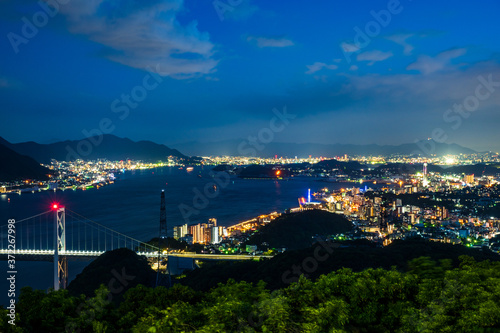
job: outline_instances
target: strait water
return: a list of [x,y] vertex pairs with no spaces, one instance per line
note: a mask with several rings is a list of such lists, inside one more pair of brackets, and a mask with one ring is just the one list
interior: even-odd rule
[[[307,196],[308,187],[313,192],[325,187],[336,189],[342,187],[352,187],[353,183],[347,184],[321,182],[314,178],[293,178],[289,180],[261,180],[232,178],[228,180],[221,177],[219,183],[211,175],[211,167],[198,167],[190,172],[171,167],[133,171],[122,173],[114,184],[97,189],[83,190],[14,194],[0,195],[0,225],[6,225],[8,219],[20,220],[49,210],[52,203],[56,202],[77,213],[117,231],[145,242],[158,235],[160,208],[160,190],[165,189],[168,233],[172,236],[172,227],[186,223],[202,223],[213,217],[217,219],[218,225],[229,226],[259,215],[298,206],[298,198]],[[49,262],[31,262],[17,261],[16,294],[19,295],[20,287],[27,286],[45,290],[53,285],[53,264]],[[0,305],[7,304],[7,272],[0,280]],[[70,281],[89,263],[77,262],[69,262]],[[186,220],[181,212],[180,205],[193,208],[192,214]],[[208,189],[208,200],[199,199],[196,193],[203,193]],[[0,273],[8,270],[6,261],[0,261]],[[214,194],[214,184],[218,187]]]

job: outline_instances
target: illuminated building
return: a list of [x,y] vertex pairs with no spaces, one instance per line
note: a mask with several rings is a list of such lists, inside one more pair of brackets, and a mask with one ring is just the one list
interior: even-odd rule
[[190,228],[190,234],[192,234],[193,238],[193,243],[203,243],[204,241],[202,230],[202,228],[200,224],[195,224],[197,225],[191,225]]
[[473,184],[474,182],[474,174],[470,174],[472,175],[465,175],[464,179],[465,183],[469,184]]
[[185,225],[179,226],[174,226],[173,231],[173,236],[176,240],[177,239],[184,237],[186,234],[190,233],[188,231],[188,226],[186,223]]

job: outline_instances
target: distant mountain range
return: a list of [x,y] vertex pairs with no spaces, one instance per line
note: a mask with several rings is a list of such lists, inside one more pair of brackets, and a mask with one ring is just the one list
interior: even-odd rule
[[[488,164],[481,163],[477,164],[471,165],[466,165],[442,166],[430,164],[427,167],[428,172],[436,172],[442,174],[473,174],[477,176],[486,175],[497,175],[500,171],[500,165],[494,164],[486,165]],[[382,165],[376,168],[379,171],[389,171],[395,173],[406,173],[413,174],[418,172],[422,172],[423,168],[423,164],[413,164],[389,163],[391,164]]]
[[33,158],[19,154],[0,143],[0,181],[9,181],[27,179],[45,180],[51,172],[50,170],[42,166],[36,161]]
[[[70,140],[48,144],[41,144],[30,141],[30,142],[19,143],[13,144],[0,137],[0,143],[19,154],[29,156],[36,160],[37,162],[47,164],[53,159],[64,161],[79,159],[87,160],[91,160],[100,158],[112,160],[124,160],[128,159],[150,161],[166,160],[167,156],[174,156],[180,158],[188,158],[178,151],[161,144],[157,144],[150,141],[141,141],[135,142],[126,138],[120,138],[113,135],[103,135],[79,140]],[[4,156],[0,155],[2,161]]]
[[246,140],[228,140],[218,142],[206,143],[192,142],[174,145],[174,147],[191,155],[204,156],[219,156],[223,155],[238,156],[274,157],[276,154],[279,157],[292,157],[305,158],[310,155],[330,157],[348,155],[376,155],[380,155],[385,156],[399,154],[407,155],[418,154],[425,156],[431,154],[435,154],[439,156],[447,155],[468,154],[474,153],[477,151],[455,144],[439,143],[433,140],[423,140],[416,143],[409,143],[398,145],[379,145],[375,144],[365,145],[343,144],[303,144],[272,142],[267,144],[258,143],[254,146]]

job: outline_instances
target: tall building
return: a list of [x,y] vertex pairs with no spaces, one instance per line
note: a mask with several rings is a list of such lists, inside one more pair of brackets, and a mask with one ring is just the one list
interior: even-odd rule
[[469,184],[473,184],[474,182],[474,174],[470,174],[472,175],[465,175],[464,179],[465,183]]
[[182,227],[180,226],[174,226],[173,229],[173,238],[177,240],[182,237],[183,237],[182,232]]
[[219,227],[214,226],[214,227],[211,228],[211,236],[210,243],[212,244],[216,244],[220,243],[220,236]]
[[[186,231],[186,235],[188,232],[192,235],[193,243],[207,244],[212,243],[212,244],[220,242],[222,237],[226,231],[224,227],[216,227],[217,221],[215,218],[211,218],[207,223],[198,224],[194,225],[190,225],[188,230],[187,225],[181,227],[177,227],[177,232],[175,228],[173,233],[180,233]],[[184,228],[181,230],[178,228]]]
[[190,234],[192,234],[193,238],[193,243],[204,243],[204,239],[203,235],[202,228],[201,224],[197,224],[195,225],[191,225],[190,228]]
[[188,226],[189,225],[185,224],[181,226],[174,226],[173,231],[173,235],[175,239],[178,239],[183,237],[187,234],[189,233]]

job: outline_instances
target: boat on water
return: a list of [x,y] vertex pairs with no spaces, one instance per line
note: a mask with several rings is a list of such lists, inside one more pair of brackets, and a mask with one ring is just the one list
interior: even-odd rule
[[194,168],[192,167],[186,167],[186,171],[191,172],[189,171],[193,171]]

